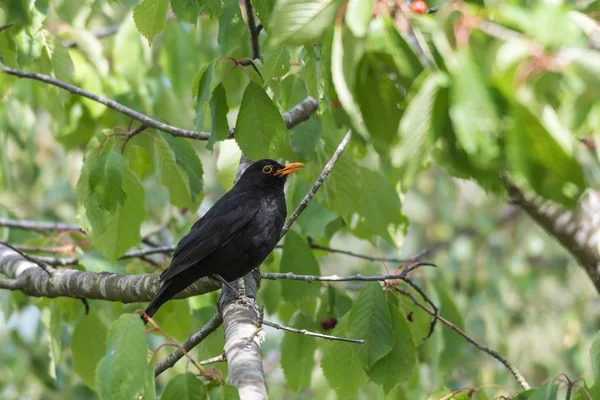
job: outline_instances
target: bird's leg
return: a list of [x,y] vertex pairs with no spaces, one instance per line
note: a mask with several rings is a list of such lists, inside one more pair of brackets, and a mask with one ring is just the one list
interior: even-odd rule
[[220,281],[223,285],[225,285],[231,289],[234,293],[238,293],[238,290],[237,290],[227,281],[220,275],[218,274],[213,274],[213,278],[214,277]]

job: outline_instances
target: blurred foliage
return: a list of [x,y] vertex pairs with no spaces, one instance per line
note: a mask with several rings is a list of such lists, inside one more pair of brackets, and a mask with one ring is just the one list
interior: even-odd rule
[[[254,9],[261,24],[259,72],[236,63],[252,54],[243,3],[232,0],[126,0],[120,1],[12,0],[0,3],[0,25],[15,24],[0,32],[0,56],[7,67],[45,74],[116,101],[156,119],[181,128],[210,131],[209,145],[151,130],[127,138],[140,124],[98,103],[36,81],[0,74],[0,217],[78,222],[88,234],[45,235],[2,228],[0,237],[13,243],[60,247],[63,255],[79,255],[82,271],[129,273],[155,272],[155,267],[140,260],[116,260],[144,236],[163,227],[155,240],[171,245],[232,185],[241,151],[253,159],[270,157],[307,164],[286,188],[289,211],[301,201],[347,130],[353,128],[353,140],[324,185],[287,236],[283,247],[266,259],[262,271],[316,274],[377,274],[401,267],[312,250],[308,242],[375,255],[415,254],[424,247],[440,268],[417,271],[415,277],[449,320],[509,359],[536,388],[514,398],[549,399],[564,396],[567,386],[556,377],[585,378],[589,393],[600,398],[599,380],[600,346],[595,340],[600,312],[597,294],[587,276],[556,243],[522,213],[507,204],[497,174],[507,171],[522,187],[571,208],[586,187],[597,187],[599,174],[595,141],[600,137],[600,31],[595,20],[600,10],[599,1],[431,1],[440,11],[431,15],[407,15],[409,3],[364,0],[254,0]],[[430,319],[414,304],[375,283],[315,284],[287,281],[264,281],[257,300],[266,307],[267,317],[295,327],[327,332],[338,321],[331,334],[368,339],[364,347],[269,331],[262,349],[269,390],[272,398],[383,398],[392,399],[487,398],[519,392],[518,384],[502,365],[439,323],[433,336],[424,341]],[[235,390],[197,380],[182,362],[153,381],[152,366],[171,350],[164,346],[148,366],[149,353],[167,340],[157,333],[146,334],[131,313],[142,305],[90,301],[90,316],[76,299],[34,299],[13,291],[0,294],[0,397],[59,399],[132,398],[233,398]],[[197,298],[170,302],[156,316],[156,321],[173,337],[183,340],[213,316],[216,292]],[[310,95],[319,100],[319,112],[287,133],[281,114]],[[199,361],[220,354],[224,343],[220,328],[192,352]],[[227,140],[229,127],[236,127],[236,140]],[[576,390],[573,398],[586,399],[584,390]],[[215,366],[226,375],[225,363]]]

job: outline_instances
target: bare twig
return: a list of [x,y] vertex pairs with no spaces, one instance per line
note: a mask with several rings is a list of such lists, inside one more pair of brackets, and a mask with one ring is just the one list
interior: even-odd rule
[[259,36],[260,32],[257,28],[254,14],[253,7],[250,0],[244,0],[245,10],[246,8],[247,21],[251,39],[252,53],[252,59],[259,59],[260,57]]
[[199,362],[200,365],[206,365],[219,362],[224,362],[226,361],[226,357],[224,353],[223,353],[219,355]]
[[0,226],[4,227],[27,230],[31,230],[44,233],[51,232],[78,231],[83,232],[79,225],[54,222],[37,221],[23,220],[15,220],[0,218]]
[[281,233],[281,238],[285,235],[295,221],[308,205],[311,200],[319,189],[331,171],[350,141],[352,135],[350,129],[340,143],[331,158],[328,162],[312,187],[297,207],[284,226]]
[[394,288],[397,292],[409,297],[413,302],[413,303],[438,320],[456,332],[474,346],[490,355],[502,363],[511,373],[522,387],[526,390],[530,389],[530,386],[518,370],[505,358],[497,352],[483,345],[467,334],[455,325],[438,314],[430,310],[416,299],[411,293],[400,288]]
[[327,252],[341,254],[366,260],[376,262],[404,263],[409,262],[417,261],[418,260],[429,252],[429,250],[425,249],[421,251],[412,257],[408,258],[387,257],[371,256],[363,254],[355,253],[350,251],[339,249],[331,248],[326,246],[322,246],[313,242],[309,239],[309,247],[312,249],[327,251]]
[[61,88],[73,94],[81,96],[90,99],[141,122],[148,126],[170,134],[176,136],[200,140],[208,140],[210,137],[210,133],[190,130],[178,128],[158,121],[119,103],[115,101],[87,91],[78,87],[61,81],[47,75],[35,73],[26,72],[11,68],[4,65],[0,65],[0,70],[6,74],[22,78],[35,80]]
[[327,339],[330,340],[334,340],[347,342],[360,344],[364,344],[365,341],[361,339],[353,339],[340,337],[329,335],[322,334],[314,332],[308,331],[305,329],[298,329],[281,325],[276,323],[264,320],[262,324],[281,330],[283,330],[299,334]]
[[[188,352],[190,351],[213,332],[222,324],[222,318],[219,314],[215,314],[199,331],[195,333],[186,341],[181,345],[184,350]],[[184,352],[180,349],[177,349],[156,366],[154,372],[156,377],[166,370],[174,366],[178,360],[179,360],[184,356]]]
[[13,25],[14,27],[14,23],[11,23],[7,24],[0,26],[0,32],[1,32],[7,29],[12,27]]
[[33,262],[37,262],[42,263],[53,266],[70,266],[79,264],[79,259],[75,257],[63,258],[40,256],[34,255],[36,256],[30,256],[29,260]]

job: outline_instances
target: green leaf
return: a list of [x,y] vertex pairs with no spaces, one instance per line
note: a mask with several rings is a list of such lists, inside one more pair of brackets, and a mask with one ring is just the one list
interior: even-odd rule
[[[286,235],[281,260],[280,273],[292,272],[296,274],[320,275],[319,266],[311,250],[306,242],[294,231],[290,230]],[[283,280],[281,283],[283,298],[287,301],[299,305],[307,301],[307,299],[314,299],[319,296],[320,288],[320,284],[307,284],[306,282],[287,280]]]
[[125,168],[123,176],[122,186],[126,194],[126,200],[113,211],[108,211],[94,203],[89,183],[91,169],[94,164],[94,150],[86,156],[80,177],[77,186],[77,197],[79,210],[78,217],[79,223],[88,234],[93,244],[102,251],[113,262],[125,253],[127,249],[141,241],[140,228],[146,214],[144,189],[137,177],[129,168]]
[[[304,335],[285,333],[281,345],[281,364],[288,386],[293,390],[297,392],[306,387],[310,387],[312,371],[314,366],[314,354],[317,347],[316,338]],[[317,328],[315,322],[301,311],[297,311],[292,318],[289,326],[299,329],[316,330]]]
[[153,318],[159,326],[162,326],[168,334],[179,340],[183,340],[187,339],[192,329],[191,313],[188,301],[184,299],[185,300],[170,300],[161,307]]
[[211,98],[211,87],[213,75],[214,67],[214,63],[210,63],[204,70],[201,75],[197,89],[194,94],[196,102],[196,111],[194,123],[195,128],[199,130],[203,129],[206,123],[204,117],[204,106],[207,101]]
[[134,21],[139,32],[151,43],[154,36],[163,30],[165,26],[167,12],[169,4],[169,0],[146,0],[134,7],[133,16]]
[[243,153],[249,158],[253,160],[270,157],[276,159],[287,132],[284,122],[279,112],[269,97],[259,85],[251,81],[245,90],[236,123],[236,133],[235,138]]
[[394,142],[402,112],[402,102],[404,98],[382,64],[374,53],[365,53],[359,64],[356,82],[357,101],[374,146],[377,151],[382,154],[388,154],[390,145]]
[[[465,354],[464,350],[466,345],[464,338],[454,331],[450,329],[445,329],[441,331],[442,333],[444,347],[440,357],[440,368],[446,371],[450,371],[454,369],[456,365],[462,361]],[[439,309],[440,315],[450,321],[460,329],[464,331],[464,324],[462,316],[444,286],[438,282],[433,283],[439,299]]]
[[425,159],[429,153],[433,142],[431,133],[433,121],[435,117],[434,112],[435,101],[439,89],[445,85],[447,81],[444,75],[440,73],[433,73],[425,78],[418,90],[410,100],[398,128],[398,134],[401,140],[399,148],[390,154],[392,164],[400,170],[402,190],[407,191],[412,185],[418,173],[422,170]]
[[326,29],[332,25],[341,2],[337,0],[281,0],[276,3],[270,19],[271,35],[270,46],[277,47],[283,44],[296,45],[311,44],[318,41]]
[[367,283],[360,293],[357,300],[350,312],[348,320],[348,333],[352,338],[365,340],[364,344],[355,346],[355,351],[364,367],[369,368],[391,351],[394,345],[394,334],[391,323],[391,315],[384,292],[380,284],[376,283]]
[[409,378],[414,371],[417,360],[416,348],[412,339],[412,334],[406,318],[404,309],[399,308],[397,299],[391,292],[388,296],[388,306],[391,317],[391,325],[394,337],[394,345],[391,351],[372,366],[368,371],[369,378],[373,381],[383,386],[385,392],[387,393],[399,383]]
[[89,314],[82,316],[73,333],[71,347],[73,362],[73,368],[85,384],[93,390],[95,387],[95,371],[97,365],[106,352],[106,338],[108,329],[100,320],[94,310],[90,310]]
[[[326,236],[325,229],[327,224],[337,218],[337,215],[329,211],[321,205],[319,201],[313,198],[304,211],[298,218],[296,222],[297,226],[299,226],[304,234],[316,241],[317,241]],[[314,184],[300,179],[296,179],[294,186],[293,195],[291,199],[292,204],[299,204]]]
[[545,384],[536,389],[528,398],[528,400],[557,400],[558,384],[551,380]]
[[219,24],[218,41],[220,54],[227,55],[233,50],[240,45],[240,41],[244,32],[244,22],[241,13],[238,1],[232,1],[230,0],[221,13],[219,19]]
[[211,135],[207,145],[207,149],[211,150],[217,141],[221,141],[227,138],[229,131],[229,127],[227,119],[227,115],[229,110],[227,103],[226,90],[221,82],[213,91],[210,103],[212,124]]
[[451,103],[449,112],[457,138],[461,146],[469,155],[471,159],[477,166],[486,167],[490,166],[500,156],[500,148],[498,143],[499,129],[499,120],[495,105],[477,65],[469,53],[465,50],[456,52],[456,67],[453,73],[453,81],[451,87]]
[[[321,366],[323,373],[329,384],[336,392],[340,398],[346,398],[354,396],[358,393],[358,389],[367,381],[367,376],[361,364],[361,362],[357,354],[354,350],[354,346],[365,346],[365,344],[361,345],[338,341],[327,341],[323,347],[323,356],[321,360]],[[331,333],[331,335],[342,337],[351,337],[346,331],[348,323],[348,319],[344,318],[338,322],[336,327]]]
[[363,120],[360,109],[353,95],[345,73],[354,74],[355,72],[354,68],[349,68],[353,64],[348,60],[355,56],[356,51],[345,57],[345,47],[343,41],[343,31],[342,26],[335,25],[333,39],[331,65],[332,80],[339,100],[342,106],[348,115],[352,124],[362,135],[367,136],[368,132]]
[[74,66],[67,49],[63,46],[61,42],[47,32],[42,30],[43,53],[42,54],[43,60],[45,60],[49,67],[49,71],[43,71],[52,75],[60,80],[70,82],[74,72]]
[[321,119],[315,116],[311,116],[307,121],[297,125],[289,131],[290,136],[289,143],[292,150],[299,156],[301,160],[311,160],[315,158],[316,154],[316,149],[319,144],[322,134]]
[[123,187],[124,162],[120,153],[114,150],[111,150],[102,154],[96,161],[93,168],[90,173],[89,183],[93,198],[99,206],[109,211],[113,211],[124,203],[127,197]]
[[590,351],[590,357],[593,369],[595,374],[594,379],[595,382],[600,382],[600,331],[595,335]]
[[156,146],[158,158],[159,171],[161,178],[161,182],[169,191],[171,204],[183,208],[188,208],[194,211],[197,209],[202,199],[201,193],[203,184],[202,177],[202,166],[198,157],[195,151],[188,142],[180,138],[175,138],[170,135],[161,132],[157,136]]
[[199,15],[200,7],[198,0],[170,0],[172,10],[178,20],[192,24],[195,26]]
[[[564,139],[573,141],[569,135],[565,138],[555,134],[544,123],[525,107],[515,104],[512,108],[513,125],[507,135],[507,156],[511,172],[516,175],[524,177],[535,191],[542,196],[568,206],[574,206],[586,186],[584,176],[580,165],[573,155],[573,148],[564,143]],[[549,107],[545,111],[552,112]]]
[[274,0],[254,0],[253,3],[254,9],[258,18],[263,25],[266,32],[270,32],[270,28],[269,24],[270,16],[272,12],[276,1]]
[[125,314],[111,324],[108,333],[106,353],[99,363],[96,370],[96,389],[101,399],[120,400],[131,400],[140,391],[144,388],[146,377],[148,347],[144,331],[144,327],[137,315]]
[[206,398],[206,388],[201,380],[192,373],[188,372],[188,373],[177,375],[169,381],[161,397],[161,400],[201,400]]
[[271,81],[270,79],[283,76],[290,70],[290,58],[288,49],[284,46],[280,46],[278,47],[270,47],[263,53],[264,65],[261,69],[261,72],[265,82]]
[[136,174],[141,180],[151,171],[152,167],[152,160],[150,155],[144,147],[136,145],[127,145],[125,153],[125,157],[128,161],[128,165]]
[[375,4],[375,0],[350,0],[348,3],[348,7],[346,12],[345,19],[346,23],[355,37],[363,37],[366,33],[368,24],[373,15],[373,9]]

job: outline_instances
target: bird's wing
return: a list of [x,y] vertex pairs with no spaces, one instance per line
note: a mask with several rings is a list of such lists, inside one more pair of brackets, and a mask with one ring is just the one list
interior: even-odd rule
[[[248,200],[237,204],[225,212],[220,212],[224,207],[213,208],[200,220],[196,222],[189,233],[181,239],[174,254],[170,267],[161,273],[160,282],[172,278],[205,258],[213,252],[230,241],[238,231],[248,224],[258,210],[259,206],[259,201]],[[211,212],[214,208],[216,212]]]

